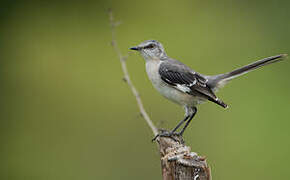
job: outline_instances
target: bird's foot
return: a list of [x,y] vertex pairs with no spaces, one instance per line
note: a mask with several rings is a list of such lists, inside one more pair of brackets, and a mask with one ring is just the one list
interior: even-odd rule
[[167,137],[172,139],[177,142],[179,142],[183,144],[184,142],[183,137],[182,139],[182,134],[179,132],[174,132],[165,130],[161,130],[160,133],[157,134],[152,140],[153,143],[158,137]]

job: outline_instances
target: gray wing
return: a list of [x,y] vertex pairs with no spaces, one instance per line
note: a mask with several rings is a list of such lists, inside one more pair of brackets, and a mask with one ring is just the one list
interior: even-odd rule
[[225,108],[227,105],[217,98],[213,91],[212,90],[207,84],[207,79],[202,75],[196,72],[195,72],[185,65],[178,61],[174,60],[170,60],[168,61],[164,61],[160,64],[159,71],[160,76],[163,81],[177,89],[183,92],[194,96],[198,96],[209,100],[218,104]]

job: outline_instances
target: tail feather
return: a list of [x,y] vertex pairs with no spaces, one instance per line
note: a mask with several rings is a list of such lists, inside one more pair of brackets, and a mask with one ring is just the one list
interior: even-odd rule
[[224,108],[228,108],[228,105],[221,100],[219,99],[208,99],[208,100],[213,102],[219,105]]
[[209,76],[208,79],[209,79],[208,83],[209,85],[214,91],[223,86],[230,80],[240,76],[249,72],[256,69],[266,65],[281,61],[285,56],[286,58],[287,54],[282,54],[274,56],[273,56],[262,59],[252,63],[240,68],[234,70],[230,72],[214,76]]

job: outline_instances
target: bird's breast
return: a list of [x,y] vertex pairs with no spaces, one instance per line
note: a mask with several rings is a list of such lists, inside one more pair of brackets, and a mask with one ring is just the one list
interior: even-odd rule
[[153,83],[154,87],[159,86],[162,84],[162,81],[159,74],[159,67],[161,63],[161,61],[155,60],[151,60],[146,62],[146,71],[148,76],[152,83]]

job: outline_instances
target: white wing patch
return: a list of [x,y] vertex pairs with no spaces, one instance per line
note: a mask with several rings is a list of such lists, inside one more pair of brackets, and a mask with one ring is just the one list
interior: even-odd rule
[[177,84],[176,88],[181,91],[185,93],[191,92],[191,89],[188,87],[184,85]]
[[194,81],[187,86],[191,86],[190,87],[196,84],[197,80],[195,78]]

